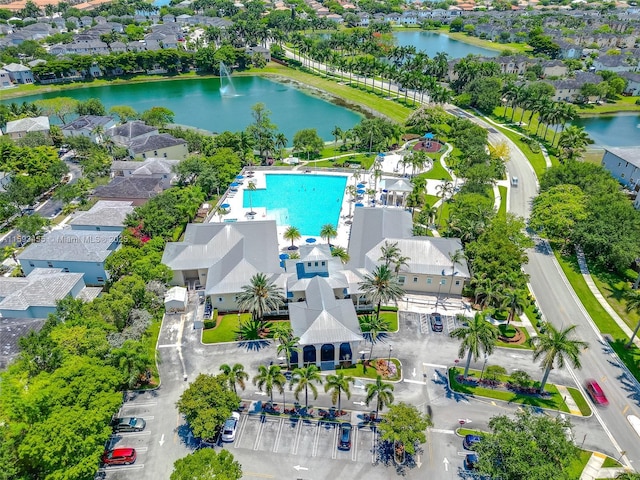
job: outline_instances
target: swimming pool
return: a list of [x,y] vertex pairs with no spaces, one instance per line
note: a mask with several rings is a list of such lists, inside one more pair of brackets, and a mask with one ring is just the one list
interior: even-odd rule
[[260,189],[250,192],[244,189],[243,198],[243,207],[249,208],[249,196],[252,195],[252,207],[265,207],[269,216],[275,217],[278,226],[289,225],[297,227],[303,236],[319,236],[322,226],[329,223],[337,227],[347,180],[347,176],[339,176],[307,174],[266,174],[266,189]]

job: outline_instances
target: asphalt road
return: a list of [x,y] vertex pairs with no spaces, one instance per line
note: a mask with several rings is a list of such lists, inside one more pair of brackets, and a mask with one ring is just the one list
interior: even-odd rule
[[[640,444],[638,435],[627,420],[628,415],[640,416],[640,387],[635,379],[627,373],[600,334],[563,274],[554,256],[544,241],[534,237],[536,246],[528,251],[529,261],[523,268],[530,277],[530,282],[533,293],[545,318],[557,327],[564,328],[571,325],[577,325],[576,332],[579,338],[589,343],[589,348],[582,353],[581,360],[582,368],[576,370],[566,367],[573,377],[581,388],[588,378],[596,379],[604,389],[610,403],[608,408],[594,408],[594,415],[616,449],[614,457],[622,457],[622,461],[632,468],[636,464],[640,465]],[[519,177],[519,186],[510,189],[509,200],[509,211],[528,219],[530,214],[532,200],[537,193],[538,185],[534,172],[523,153],[511,140],[482,120],[473,117],[473,121],[494,131],[488,135],[491,142],[507,142],[511,151],[511,157],[507,165],[508,175]]]

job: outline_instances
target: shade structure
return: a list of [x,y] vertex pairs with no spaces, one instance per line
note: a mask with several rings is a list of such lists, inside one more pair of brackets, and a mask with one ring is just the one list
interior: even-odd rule
[[423,137],[423,138],[428,139],[432,139],[434,138],[434,134],[430,132],[426,133]]
[[236,182],[232,182],[230,185],[230,187],[238,187],[239,185],[240,184]]
[[360,203],[356,203],[355,206],[356,207],[363,207],[364,205],[365,204],[358,202]]
[[230,204],[226,203],[224,203],[220,205],[221,208],[226,209],[230,208]]
[[378,156],[382,157],[386,156],[386,154],[382,152],[380,152],[379,151]]
[[279,258],[282,260],[288,259],[289,258],[289,254],[285,253],[283,253],[279,255]]
[[355,186],[359,189],[363,189],[367,186],[361,183],[360,183]]
[[366,193],[364,189],[359,189],[355,192],[359,195],[362,195]]
[[306,239],[306,242],[310,244],[316,242],[316,239],[312,237],[310,237]]
[[239,180],[244,179],[244,176],[242,175],[237,175],[235,178]]

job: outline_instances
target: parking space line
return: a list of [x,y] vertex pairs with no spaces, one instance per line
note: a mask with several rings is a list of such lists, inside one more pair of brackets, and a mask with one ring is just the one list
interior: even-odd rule
[[121,435],[124,437],[128,438],[136,436],[148,436],[152,433],[151,432],[150,430],[144,430],[146,431],[138,432],[119,432],[114,435]]
[[282,431],[284,424],[284,418],[280,418],[280,424],[277,432],[276,437],[272,451],[273,453],[277,453],[279,442],[281,437]]
[[296,433],[295,440],[293,445],[292,454],[296,455],[298,450],[301,432],[301,426],[303,422],[299,419],[298,424],[296,429]]
[[132,408],[145,407],[149,407],[156,406],[158,402],[148,402],[144,403],[124,403],[121,408]]
[[335,434],[333,437],[332,459],[336,459],[337,457],[337,448],[338,438],[340,434],[340,429],[338,428],[334,428],[335,432]]
[[237,432],[233,447],[235,448],[239,448],[240,442],[240,440],[243,434],[247,424],[249,420],[249,416],[247,415],[242,415],[241,418],[241,425]]
[[373,432],[372,439],[372,464],[376,464],[377,454],[377,447],[376,449],[377,441],[377,437],[376,430],[372,428],[372,434]]
[[319,423],[316,423],[316,430],[313,443],[312,456],[312,457],[316,457],[317,455],[319,438],[320,428]]
[[264,426],[266,422],[266,416],[262,415],[260,419],[260,424],[258,432],[254,443],[253,450],[258,450],[263,430],[264,430]]
[[427,363],[423,363],[423,366],[438,368],[445,369],[448,367],[446,365],[436,364]]
[[360,429],[356,428],[352,430],[354,434],[353,436],[353,440],[352,445],[353,443],[352,456],[352,461],[356,462],[357,458],[358,440]]
[[133,465],[114,466],[104,467],[103,467],[97,470],[100,472],[102,472],[106,473],[126,470],[139,470],[144,468],[144,464],[135,464]]

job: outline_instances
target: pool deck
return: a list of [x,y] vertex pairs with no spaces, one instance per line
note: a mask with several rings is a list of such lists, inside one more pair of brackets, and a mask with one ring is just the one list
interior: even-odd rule
[[[229,204],[229,213],[222,217],[222,222],[274,219],[269,213],[265,207],[253,207],[253,211],[257,214],[252,218],[248,214],[251,209],[243,207],[243,197],[249,183],[253,182],[257,189],[266,189],[266,174],[324,175],[347,176],[347,186],[361,183],[372,189],[374,185],[374,180],[372,175],[367,174],[356,177],[348,172],[316,171],[307,172],[300,170],[296,171],[280,170],[254,170],[251,174],[249,168],[242,171],[243,179],[237,182],[241,183],[235,191],[229,189],[219,201],[217,205]],[[349,239],[351,222],[355,207],[354,202],[350,202],[350,196],[344,192],[339,220],[336,230],[338,234],[336,238],[331,240],[331,244],[347,248]],[[277,227],[279,250],[286,253],[292,243],[283,238],[287,225]],[[326,243],[326,240],[319,237],[303,236],[299,241],[295,242],[296,247],[306,243],[307,238],[315,238],[316,243]],[[212,215],[210,222],[220,222],[220,215]],[[368,195],[364,195],[363,204],[371,206]],[[378,181],[378,191],[381,185]]]

